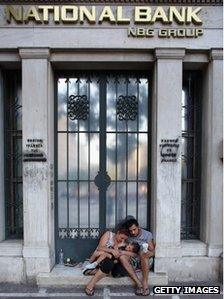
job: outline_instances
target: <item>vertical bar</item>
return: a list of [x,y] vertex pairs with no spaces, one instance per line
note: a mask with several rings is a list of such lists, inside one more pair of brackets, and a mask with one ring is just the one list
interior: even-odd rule
[[[106,174],[106,99],[107,81],[107,77],[102,74],[100,76],[100,84],[99,82],[100,88],[100,171],[102,175],[102,178],[104,178]],[[106,225],[106,188],[105,183],[100,186],[102,186],[99,191],[100,201],[100,231],[102,231],[105,229]]]
[[[128,144],[129,146],[128,141],[128,119],[126,122],[126,215],[127,217],[128,207]],[[126,96],[128,96],[128,85],[129,79],[127,75],[126,80]]]
[[67,111],[66,115],[67,119],[67,132],[66,134],[67,136],[66,140],[67,144],[67,150],[66,148],[67,154],[67,178],[66,182],[67,194],[67,230],[69,227],[69,160],[68,162],[69,158],[69,127],[68,110],[69,91],[69,78],[67,78]]
[[[90,115],[91,111],[89,111],[88,122],[88,226],[90,229]],[[87,100],[89,101],[89,107],[91,107],[90,102],[90,74],[87,80],[88,84],[88,89],[87,94],[88,92],[88,96]]]
[[[80,229],[80,183],[79,179],[80,169],[79,170],[80,166],[79,151],[80,140],[79,139],[80,135],[79,130],[79,120],[76,121],[78,121],[77,134],[77,149],[78,147],[77,154],[77,185],[78,191],[77,189],[78,193],[77,191],[78,197],[78,229]],[[80,89],[80,79],[81,78],[77,77],[78,88],[77,93],[78,91],[78,95],[79,97]]]
[[[151,220],[151,206],[148,199],[149,199],[149,194],[151,178],[151,167],[149,167],[149,159],[151,162],[151,141],[149,145],[149,131],[150,133],[150,137],[152,138],[152,133],[151,126],[152,128],[151,120],[151,118],[149,123],[149,115],[151,116],[152,107],[152,103],[151,99],[150,94],[151,83],[149,75],[146,76],[147,81],[146,82],[148,88],[147,100],[148,102],[147,107],[148,111],[147,118],[147,133],[146,131],[147,137],[147,229],[148,227],[151,231],[149,220],[150,218]],[[150,123],[150,128],[149,126]],[[150,183],[149,181],[150,178]]]
[[[137,105],[138,109],[137,114],[137,164],[136,168],[137,166],[136,179],[136,186],[137,184],[136,191],[136,219],[138,219],[138,184],[139,186],[138,181],[139,164],[139,79],[138,77],[136,78],[137,82]],[[148,160],[147,158],[147,162],[148,164]]]
[[[116,121],[115,119],[116,129],[115,135],[116,140],[115,157],[115,225],[117,225],[118,220],[117,215],[118,211],[117,210],[118,205],[117,202],[118,198],[117,197],[117,176],[118,178],[117,169],[117,149],[118,151],[117,144],[117,129],[118,131],[117,126],[117,112],[116,115]],[[116,97],[115,108],[116,110],[116,106],[118,98],[118,75],[115,75],[115,85],[116,83],[115,87]]]

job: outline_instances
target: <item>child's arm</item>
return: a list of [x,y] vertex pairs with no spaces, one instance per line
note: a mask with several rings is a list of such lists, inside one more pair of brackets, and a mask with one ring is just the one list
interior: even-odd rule
[[135,253],[129,251],[123,250],[120,251],[121,255],[125,255],[129,257],[135,257],[139,256]]

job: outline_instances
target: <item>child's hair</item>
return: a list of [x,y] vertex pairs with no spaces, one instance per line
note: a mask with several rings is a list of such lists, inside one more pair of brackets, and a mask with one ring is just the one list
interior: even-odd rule
[[138,253],[140,249],[140,245],[136,242],[132,242],[129,244],[133,246],[133,252],[137,254]]

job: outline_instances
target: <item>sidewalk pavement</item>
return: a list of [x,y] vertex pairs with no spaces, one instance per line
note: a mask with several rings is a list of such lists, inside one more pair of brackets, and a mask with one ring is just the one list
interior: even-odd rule
[[[56,288],[58,287],[39,288],[35,285],[25,284],[0,283],[0,299],[13,298],[17,299],[28,298],[34,298],[49,299],[53,298],[62,299],[66,298],[67,299],[79,299],[88,298],[84,291],[84,287],[64,287]],[[191,283],[193,282],[185,283],[174,283],[170,282],[169,285],[172,286],[188,286],[186,285],[195,286],[221,286],[221,295],[184,295],[183,294],[177,295],[157,295],[153,294],[153,287],[150,287],[150,295],[146,298],[165,299],[203,299],[219,299],[223,298],[222,291],[222,286],[220,282],[209,282]],[[140,298],[143,296],[135,296],[133,287],[127,286],[112,286],[108,287],[96,287],[95,294],[92,298],[113,299]]]

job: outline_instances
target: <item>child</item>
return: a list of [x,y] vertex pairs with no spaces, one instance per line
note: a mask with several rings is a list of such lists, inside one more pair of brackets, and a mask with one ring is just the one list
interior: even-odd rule
[[[107,258],[111,259],[115,262],[113,263],[117,263],[117,261],[116,257],[114,257],[112,253],[108,253],[101,250],[95,250],[91,257],[89,261],[90,263],[85,266],[83,270],[83,275],[87,274],[87,271],[90,270],[95,269],[101,262]],[[118,249],[118,251],[122,254],[130,255],[133,256],[133,255],[129,253],[138,254],[140,247],[138,243],[136,242],[128,242],[126,241],[125,243],[120,245],[121,246],[108,247],[111,249]]]

